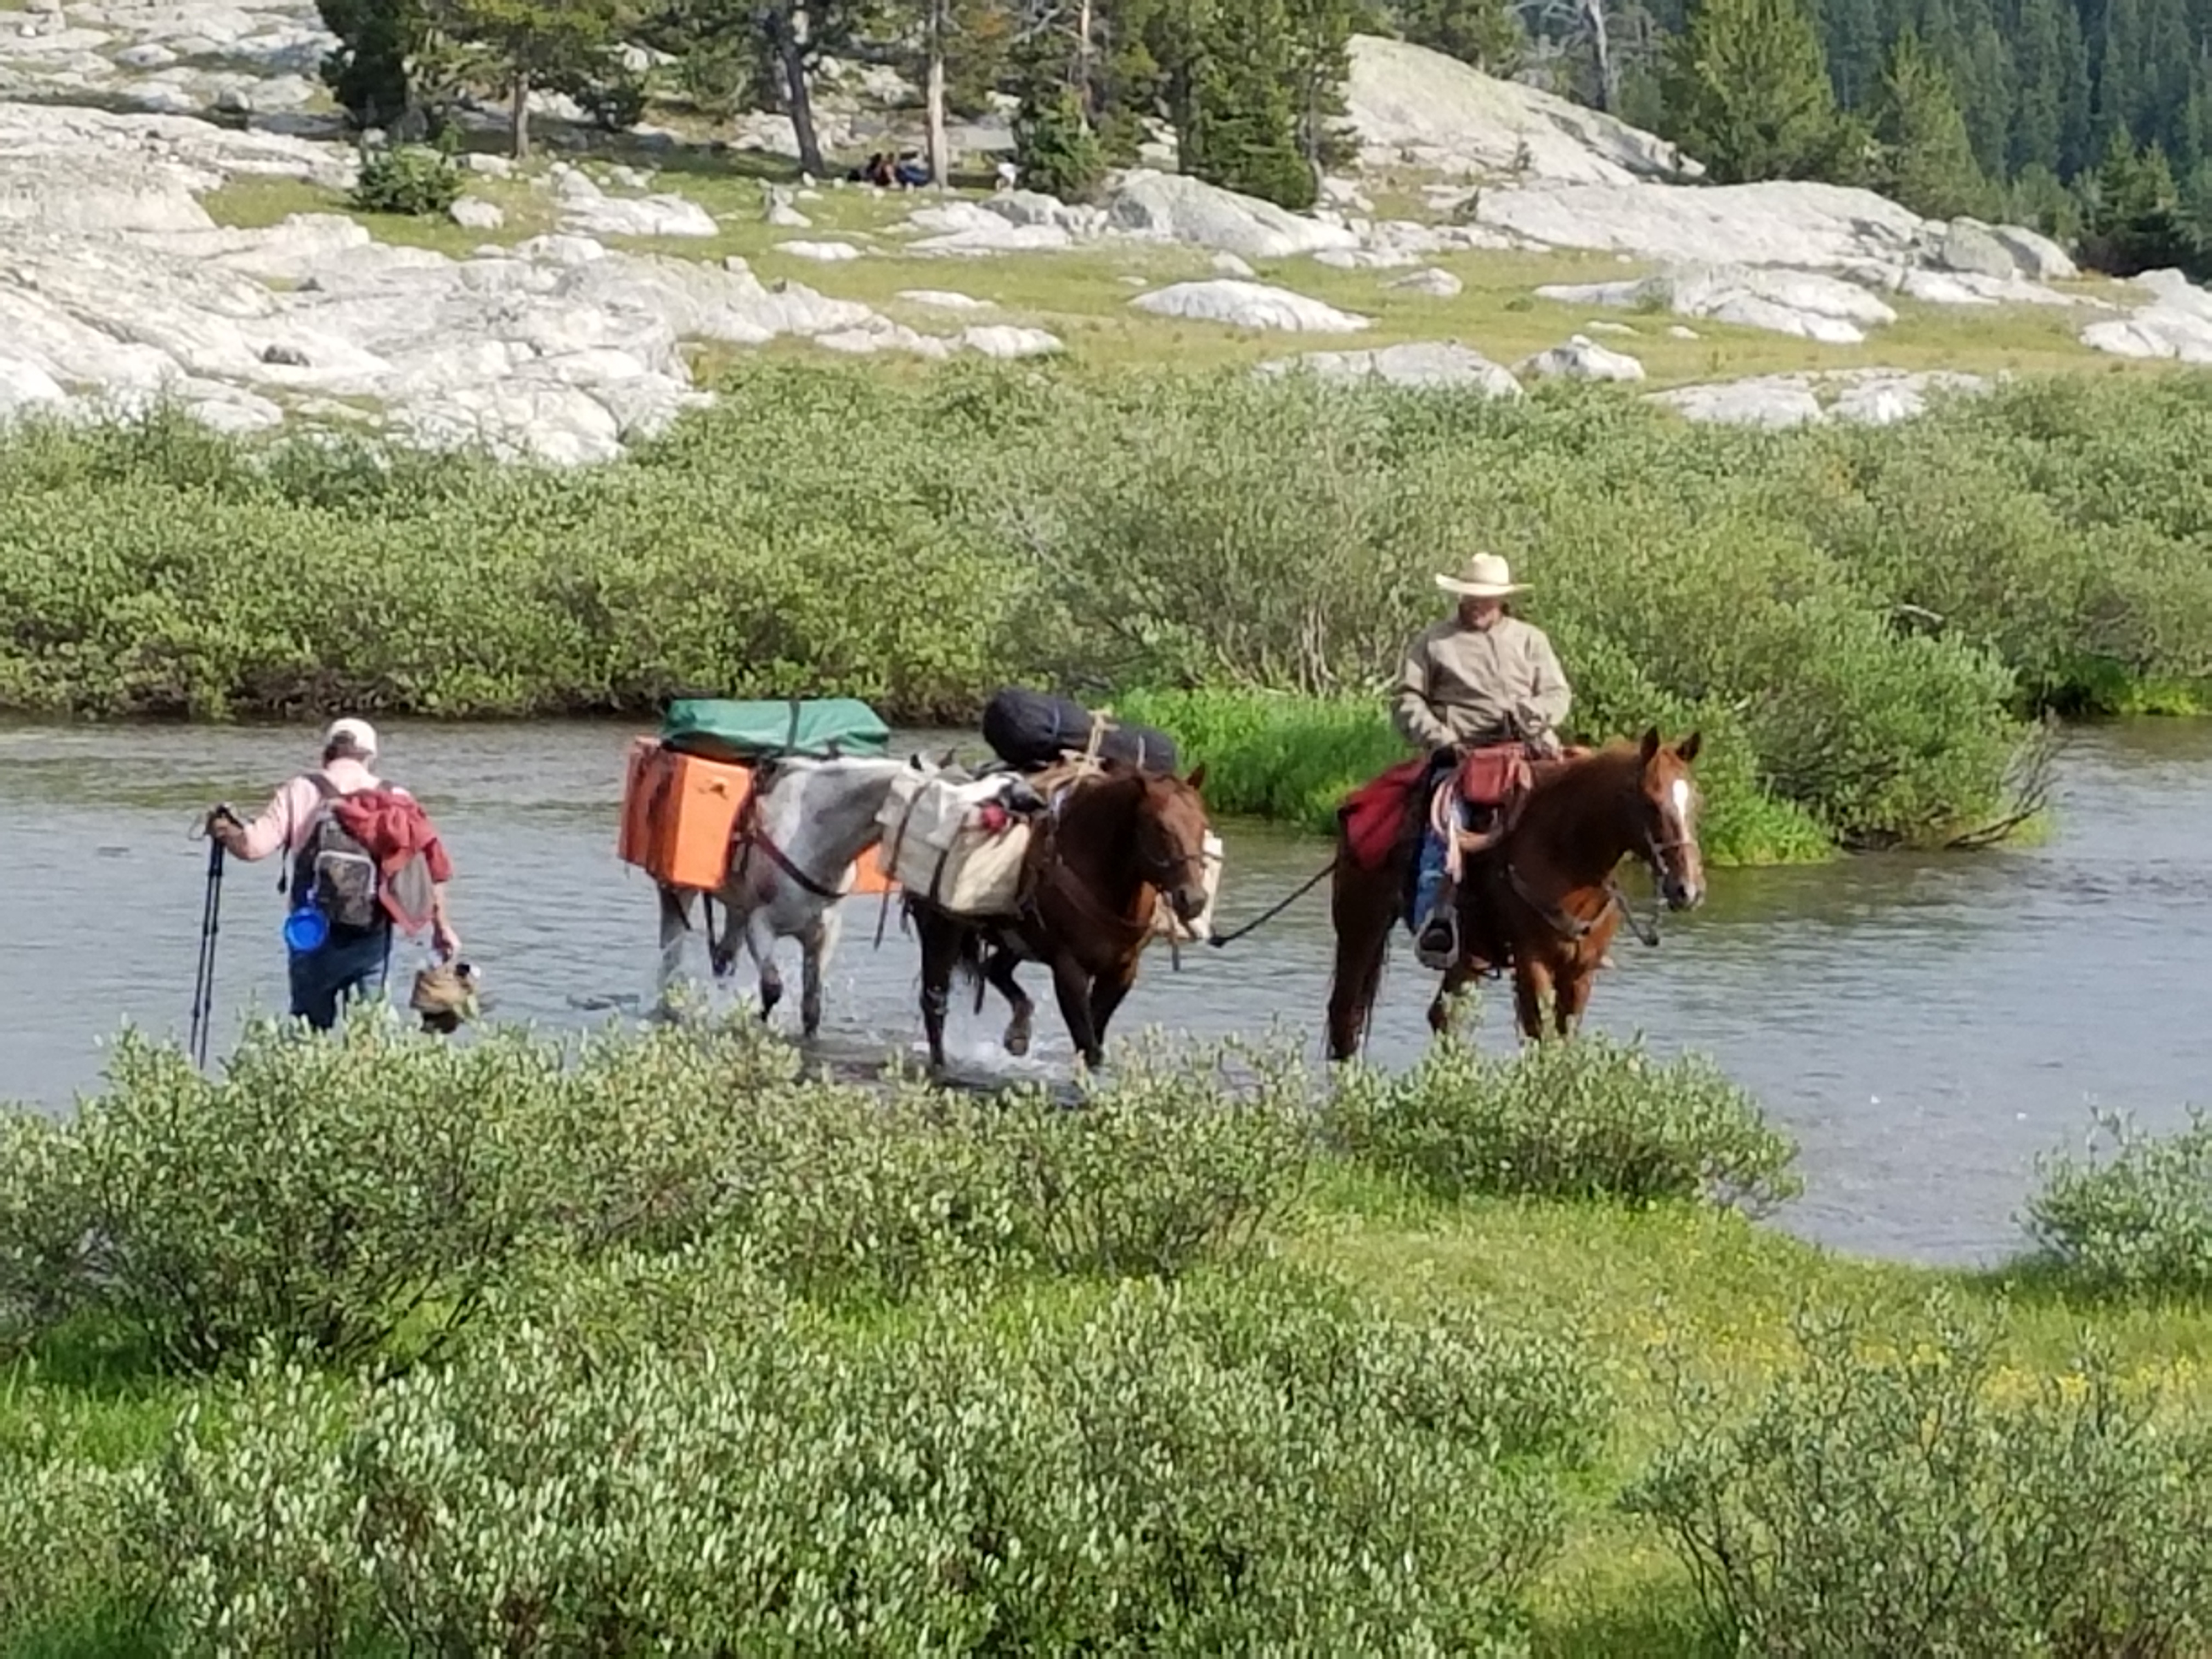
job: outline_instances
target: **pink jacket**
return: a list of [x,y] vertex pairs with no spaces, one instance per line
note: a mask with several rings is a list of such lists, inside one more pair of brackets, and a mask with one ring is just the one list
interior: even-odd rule
[[[282,850],[296,854],[303,846],[322,800],[310,772],[292,777],[278,787],[264,810],[246,825],[239,856],[256,862]],[[368,789],[387,788],[395,795],[406,796],[404,789],[382,784],[364,763],[356,759],[341,758],[319,769],[341,794],[350,795]]]

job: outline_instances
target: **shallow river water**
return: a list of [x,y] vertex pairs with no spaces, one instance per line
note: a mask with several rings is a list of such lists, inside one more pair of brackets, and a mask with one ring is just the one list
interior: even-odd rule
[[[1801,1139],[1808,1192],[1778,1224],[1844,1248],[1923,1261],[1988,1261],[2021,1243],[2017,1216],[2039,1150],[2079,1140],[2097,1103],[2172,1125],[2211,1070],[2212,726],[2139,721],[2074,734],[2059,766],[2057,832],[2045,847],[1992,853],[1860,857],[1809,870],[1713,872],[1705,908],[1668,921],[1656,952],[1623,936],[1589,1016],[1593,1028],[1710,1054]],[[187,830],[210,800],[258,806],[278,778],[312,759],[314,732],[300,728],[71,727],[0,725],[0,1095],[58,1110],[100,1084],[102,1044],[126,1020],[155,1034],[185,1034],[197,961],[206,849]],[[613,854],[627,726],[586,724],[435,726],[397,721],[386,729],[384,771],[425,797],[455,855],[454,913],[497,1017],[573,1027],[634,1015],[651,1002],[658,960],[653,887]],[[1116,1024],[1117,1036],[1150,1024],[1198,1034],[1264,1030],[1278,1013],[1297,1023],[1317,1057],[1329,941],[1325,896],[1317,892],[1228,951],[1186,951],[1180,976],[1158,951]],[[893,921],[876,950],[877,900],[848,900],[844,940],[833,963],[823,1048],[848,1061],[920,1047],[915,951]],[[223,884],[214,1051],[226,1048],[248,1005],[282,1011],[283,973],[275,866],[231,863]],[[1323,842],[1231,821],[1219,921],[1230,927],[1295,887],[1328,855]],[[1370,1046],[1373,1059],[1402,1066],[1420,1052],[1430,981],[1400,944]],[[994,997],[980,1019],[957,1006],[954,1035],[964,1064],[983,1073],[1013,1069],[994,1043],[1004,1010]],[[1040,1012],[1033,1065],[1063,1074],[1070,1052],[1042,974],[1030,969]],[[1511,1042],[1508,1000],[1492,994],[1482,1022],[1486,1045]],[[796,945],[783,946],[793,994],[778,1023],[796,1021]]]

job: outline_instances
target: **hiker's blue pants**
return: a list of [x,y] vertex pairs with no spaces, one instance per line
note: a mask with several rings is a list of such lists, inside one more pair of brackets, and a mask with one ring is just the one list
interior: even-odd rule
[[[1443,838],[1437,834],[1432,822],[1425,826],[1419,863],[1412,925],[1416,932],[1426,923],[1445,873],[1447,848]],[[1463,804],[1454,802],[1455,814],[1463,822],[1466,810]]]
[[289,951],[290,1012],[294,1018],[304,1018],[313,1030],[328,1030],[335,1025],[341,998],[374,998],[384,988],[392,940],[388,926],[351,938],[332,937],[315,952]]

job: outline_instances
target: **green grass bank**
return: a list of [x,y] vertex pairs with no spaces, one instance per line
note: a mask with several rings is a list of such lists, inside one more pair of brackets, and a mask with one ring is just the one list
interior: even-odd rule
[[220,718],[356,708],[455,717],[642,710],[677,690],[862,696],[901,720],[965,720],[999,684],[1038,681],[1101,702],[1134,690],[1231,784],[1223,803],[1316,822],[1340,779],[1381,753],[1381,696],[1405,637],[1442,607],[1430,576],[1481,545],[1505,552],[1535,585],[1525,611],[1553,633],[1576,685],[1582,736],[1703,727],[1717,850],[1730,861],[1802,857],[1832,846],[1944,843],[2008,817],[2033,713],[2191,708],[2212,667],[2212,390],[2201,377],[2073,377],[2016,384],[1898,427],[1761,432],[1686,424],[1611,387],[1548,387],[1524,400],[1207,374],[958,364],[907,370],[762,359],[731,374],[720,398],[619,465],[573,474],[339,444],[225,440],[167,416],[100,432],[24,427],[0,438],[0,703],[32,713]]
[[1396,1077],[1355,1067],[1326,1085],[1273,1046],[1135,1044],[1075,1111],[1034,1091],[981,1101],[893,1076],[870,1088],[807,1077],[794,1053],[744,1020],[556,1040],[493,1027],[457,1044],[362,1021],[333,1041],[262,1024],[214,1079],[172,1049],[127,1039],[73,1121],[0,1116],[0,1651],[9,1654],[1035,1650],[1541,1655],[2185,1655],[2212,1636],[2212,1322],[2202,1133],[2055,1168],[2034,1211],[2039,1255],[2004,1274],[1950,1274],[1849,1260],[1795,1241],[1751,1218],[1797,1188],[1791,1143],[1711,1066],[1601,1041],[1501,1060],[1451,1041]]

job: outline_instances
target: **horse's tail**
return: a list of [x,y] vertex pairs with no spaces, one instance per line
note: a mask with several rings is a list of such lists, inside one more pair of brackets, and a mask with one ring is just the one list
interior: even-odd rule
[[972,983],[975,993],[975,1012],[980,1016],[985,1004],[988,985],[984,967],[985,950],[981,934],[974,928],[963,927],[959,930],[952,969],[954,981]]
[[1378,870],[1362,867],[1350,825],[1340,822],[1336,855],[1331,866],[1331,918],[1335,945],[1327,994],[1331,1059],[1349,1060],[1365,1042],[1380,996],[1390,932],[1396,923],[1406,852],[1395,848]]
[[[940,912],[933,914],[938,925],[950,927],[953,936],[954,950],[950,978],[955,982],[972,982],[975,988],[975,1012],[980,1015],[985,1004],[988,983],[985,969],[986,950],[981,933],[972,926],[962,924]],[[910,921],[915,917],[920,903],[910,895],[906,897],[902,905]]]

